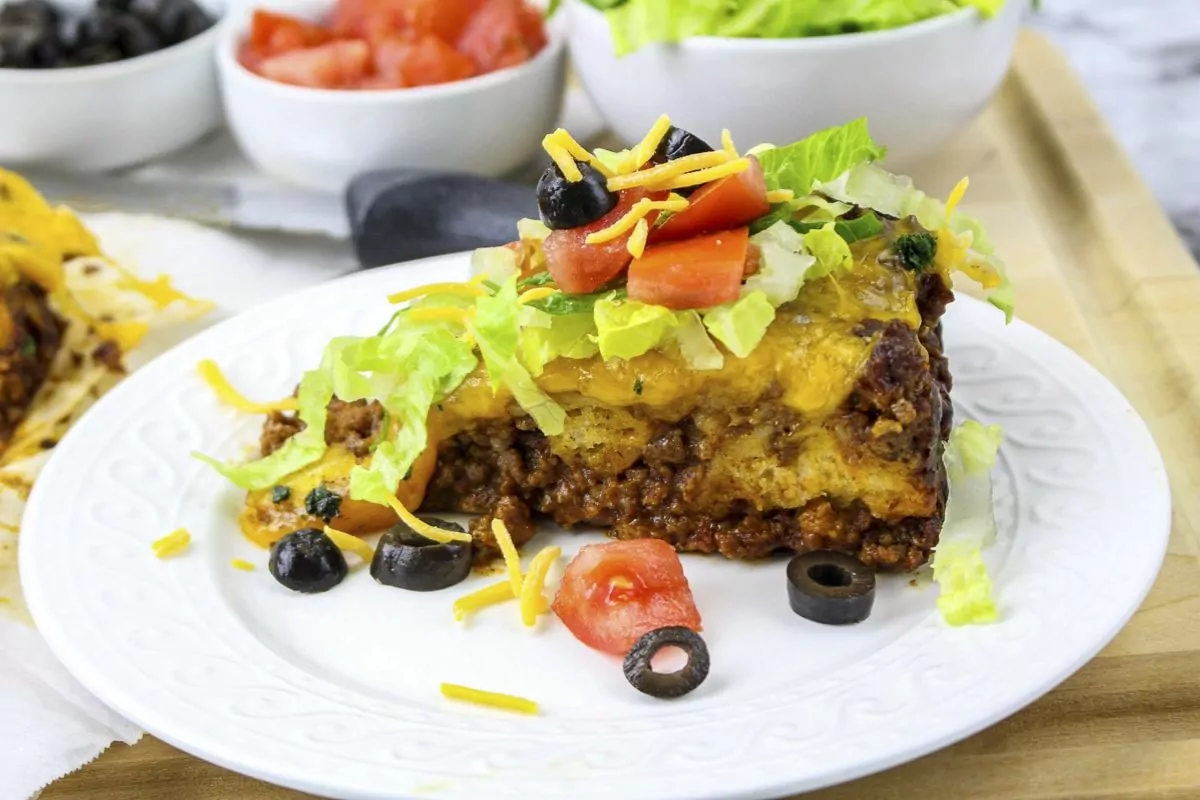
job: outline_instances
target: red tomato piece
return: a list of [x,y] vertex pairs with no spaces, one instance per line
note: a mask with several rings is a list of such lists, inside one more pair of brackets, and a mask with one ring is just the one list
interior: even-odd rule
[[483,0],[405,0],[405,22],[407,27],[419,35],[434,35],[447,44],[453,45],[463,33],[471,17],[482,5]]
[[689,207],[671,217],[661,226],[651,231],[650,242],[679,240],[714,231],[727,230],[745,225],[770,212],[764,173],[757,159],[751,157],[748,169],[701,187],[689,199]]
[[377,4],[377,0],[338,0],[331,12],[328,19],[328,28],[336,38],[363,38],[365,33],[364,23],[370,7]]
[[345,40],[283,54],[264,60],[261,65],[261,74],[269,79],[300,86],[334,89],[351,87],[360,83],[370,72],[371,58],[369,45],[365,41]]
[[642,539],[584,546],[568,565],[552,605],[553,610],[578,640],[592,648],[617,655],[625,655],[642,635],[660,627],[681,626],[700,632],[701,619],[677,553],[668,543],[657,539]]
[[433,85],[460,80],[472,76],[475,70],[474,63],[435,36],[425,35],[413,42],[397,39],[391,39],[378,43],[374,50],[374,62],[377,73],[394,87]]
[[320,45],[330,40],[330,34],[319,26],[302,19],[259,9],[253,12],[249,42],[249,46],[263,58]]
[[556,283],[565,293],[582,294],[596,291],[620,275],[630,263],[631,257],[627,250],[628,234],[605,243],[590,245],[585,242],[587,236],[614,223],[627,213],[637,201],[647,195],[641,188],[624,191],[620,194],[617,205],[605,216],[589,225],[570,229],[552,231],[543,244],[548,268]]
[[484,73],[519,64],[529,60],[545,43],[545,34],[539,19],[537,27],[541,32],[540,37],[527,38],[527,33],[534,28],[522,0],[485,0],[468,22],[457,42],[457,49],[472,60],[480,72]]
[[633,261],[629,269],[628,292],[631,299],[679,310],[705,308],[737,300],[746,267],[749,245],[747,227],[705,236],[648,247],[640,258]]

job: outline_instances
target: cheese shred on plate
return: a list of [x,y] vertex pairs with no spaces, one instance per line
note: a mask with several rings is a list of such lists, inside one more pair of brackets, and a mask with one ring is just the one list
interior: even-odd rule
[[658,118],[644,138],[631,151],[619,170],[622,174],[636,171],[653,157],[662,141],[669,131],[671,126],[670,118],[664,114]]
[[658,165],[632,173],[619,175],[607,180],[607,189],[615,192],[637,187],[648,187],[657,186],[686,174],[697,170],[719,166],[731,161],[729,155],[723,151],[711,151],[686,156]]
[[723,150],[729,155],[731,159],[737,159],[739,154],[733,141],[730,130],[726,128],[722,130],[721,139]]
[[243,559],[234,559],[230,561],[232,568],[247,572],[251,572],[257,570],[254,564]]
[[401,521],[407,525],[414,531],[436,542],[443,543],[454,541],[470,542],[472,537],[468,534],[436,527],[424,522],[411,513],[396,497],[389,499],[389,504],[397,514]]
[[636,259],[641,258],[643,254],[648,240],[649,228],[647,221],[641,218],[636,224],[627,244],[627,250],[632,257]]
[[366,563],[370,563],[374,556],[374,551],[369,544],[358,537],[335,529],[325,525],[324,530],[326,534],[340,550],[354,553]]
[[698,170],[684,174],[672,180],[649,187],[655,190],[666,190],[686,188],[712,182],[747,170],[751,166],[748,158],[739,158],[710,168]]
[[441,683],[441,694],[448,699],[461,701],[492,708],[530,715],[536,715],[539,711],[539,705],[534,701],[517,696],[481,690],[459,685],[447,683]]
[[514,597],[520,597],[523,581],[523,576],[519,556],[512,538],[503,521],[499,519],[493,519],[491,526],[492,531],[504,559],[512,592]]
[[574,159],[589,164],[607,178],[614,176],[612,170],[602,163],[595,155],[579,144],[567,130],[560,128],[551,134],[556,144],[560,146]]
[[185,528],[179,528],[171,533],[156,540],[151,544],[156,558],[163,559],[178,555],[187,550],[191,542],[191,535]]
[[546,135],[543,140],[543,148],[555,163],[566,180],[573,183],[581,181],[582,175],[575,160],[567,149],[558,140],[554,133]]
[[246,413],[263,414],[279,410],[296,410],[298,406],[298,399],[288,398],[279,401],[263,403],[250,400],[235,389],[229,382],[216,363],[210,359],[204,359],[198,363],[197,368],[201,377],[210,387],[221,402]]
[[523,582],[519,603],[522,622],[528,627],[533,627],[546,604],[542,591],[550,568],[561,555],[561,548],[552,546],[544,548],[533,558]]

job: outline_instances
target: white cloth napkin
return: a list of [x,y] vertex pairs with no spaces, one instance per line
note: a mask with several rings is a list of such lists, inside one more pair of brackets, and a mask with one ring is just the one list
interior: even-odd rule
[[[132,369],[199,329],[260,302],[334,277],[354,267],[348,244],[319,240],[303,241],[266,235],[245,236],[174,220],[118,214],[98,214],[85,219],[108,255],[145,277],[169,273],[179,287],[193,296],[213,300],[219,308],[202,320],[152,334],[129,359]],[[96,700],[59,664],[32,625],[21,601],[11,532],[0,533],[0,579],[0,677],[0,800],[27,800],[51,782],[93,760],[113,742],[135,743],[143,733]],[[0,503],[21,503],[19,499],[5,495]],[[19,516],[20,507],[8,506],[3,511]]]

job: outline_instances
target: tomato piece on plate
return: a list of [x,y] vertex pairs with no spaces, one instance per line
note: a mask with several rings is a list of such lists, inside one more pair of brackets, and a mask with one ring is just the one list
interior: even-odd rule
[[739,294],[748,259],[749,241],[747,227],[705,236],[648,247],[641,258],[635,259],[629,267],[628,292],[631,299],[679,310],[711,307],[736,300]]
[[371,59],[369,45],[364,41],[346,40],[331,42],[322,46],[287,53],[264,60],[259,68],[262,75],[273,80],[300,86],[320,88],[345,88],[359,84],[370,73]]
[[423,86],[456,81],[472,76],[475,70],[474,63],[435,36],[425,35],[414,41],[395,38],[378,43],[374,50],[374,64],[379,75],[396,88],[407,86]]
[[253,12],[249,42],[249,47],[263,58],[281,54],[295,50],[304,49],[324,44],[331,39],[330,34],[320,26],[292,16],[258,9]]
[[671,217],[650,233],[650,243],[685,239],[704,233],[735,228],[746,225],[770,212],[764,173],[757,159],[751,157],[748,169],[701,187],[689,197],[689,206]]
[[472,60],[481,73],[517,65],[530,59],[545,44],[545,34],[539,19],[537,26],[541,33],[539,37],[529,38],[528,33],[534,28],[522,0],[485,0],[468,22],[457,42],[457,49]]
[[698,633],[701,629],[701,619],[677,553],[668,543],[657,539],[643,539],[584,546],[568,565],[551,608],[577,639],[593,649],[624,656],[641,636],[657,628],[672,626],[686,627]]
[[564,292],[579,294],[594,292],[620,275],[630,263],[631,257],[627,249],[629,233],[605,243],[590,245],[585,242],[587,236],[614,223],[627,213],[637,201],[647,196],[644,190],[636,188],[621,192],[616,205],[608,214],[591,224],[576,228],[552,231],[543,246],[548,268],[556,283]]

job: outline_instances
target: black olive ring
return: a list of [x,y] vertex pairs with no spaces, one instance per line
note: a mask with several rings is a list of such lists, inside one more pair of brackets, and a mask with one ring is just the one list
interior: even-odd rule
[[[370,567],[371,576],[379,583],[412,591],[437,591],[460,583],[470,574],[473,557],[473,542],[455,541],[440,543],[419,534],[403,523],[397,523],[385,533],[376,548]],[[419,516],[423,522],[441,529],[465,532],[461,525],[429,516]]]
[[852,556],[838,551],[826,550],[801,554],[792,559],[787,566],[787,587],[790,605],[796,614],[818,623],[837,625],[851,624],[863,621],[870,615],[874,603],[876,581],[874,571]]
[[[703,639],[695,632],[685,627],[673,626],[652,630],[639,638],[624,659],[623,671],[630,684],[639,691],[651,696],[664,699],[680,697],[699,687],[707,677],[710,667],[709,652]],[[687,662],[681,669],[667,674],[653,671],[651,660],[663,647],[676,646],[686,654]]]

